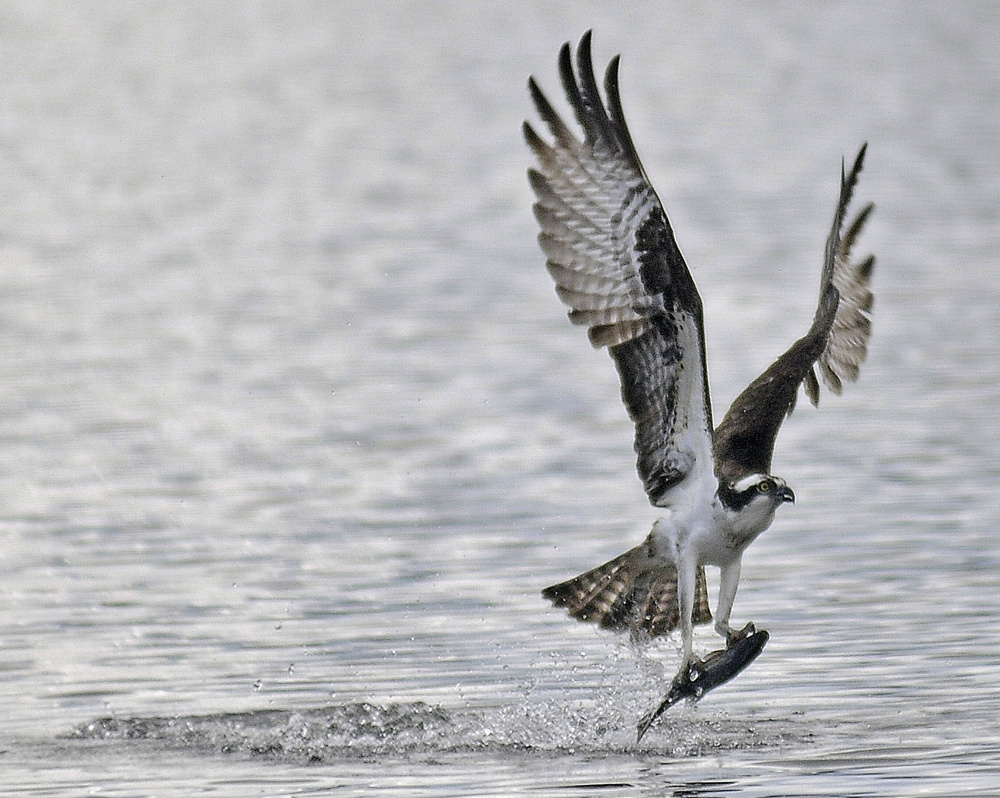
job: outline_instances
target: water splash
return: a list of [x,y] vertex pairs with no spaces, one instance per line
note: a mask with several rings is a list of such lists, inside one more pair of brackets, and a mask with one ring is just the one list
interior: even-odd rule
[[341,759],[451,752],[630,753],[646,751],[673,756],[698,756],[720,751],[775,746],[796,735],[794,730],[773,721],[739,721],[716,717],[680,716],[672,718],[638,747],[634,742],[634,722],[630,719],[595,715],[592,707],[537,702],[491,710],[449,709],[419,702],[387,704],[355,703],[303,710],[264,710],[255,712],[169,717],[100,718],[77,727],[69,736],[78,740],[156,740],[165,746],[300,762],[327,762]]

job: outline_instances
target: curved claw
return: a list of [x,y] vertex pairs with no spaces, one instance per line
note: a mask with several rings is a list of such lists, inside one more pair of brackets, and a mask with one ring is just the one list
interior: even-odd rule
[[726,637],[726,645],[728,649],[740,641],[755,634],[756,630],[755,626],[753,622],[748,622],[741,630],[737,631],[731,630]]

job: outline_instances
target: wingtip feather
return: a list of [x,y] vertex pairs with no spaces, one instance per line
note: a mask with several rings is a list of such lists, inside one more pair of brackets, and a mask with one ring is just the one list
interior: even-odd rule
[[[840,300],[826,344],[817,361],[818,376],[832,393],[841,394],[844,382],[857,380],[860,364],[865,360],[871,329],[871,312],[874,300],[869,284],[875,263],[874,255],[856,263],[851,263],[851,250],[874,209],[874,203],[867,203],[844,228],[847,210],[863,168],[868,146],[866,141],[860,148],[849,171],[845,169],[846,163],[842,158],[840,195],[826,247],[822,284],[824,292],[834,285],[840,290]],[[807,381],[806,390],[814,404],[818,404],[818,381],[815,374],[811,383]]]

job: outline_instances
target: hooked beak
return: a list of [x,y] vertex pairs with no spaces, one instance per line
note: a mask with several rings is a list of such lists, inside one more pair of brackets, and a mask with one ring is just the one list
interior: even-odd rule
[[792,490],[786,486],[781,488],[778,493],[778,498],[783,502],[795,503],[795,496]]

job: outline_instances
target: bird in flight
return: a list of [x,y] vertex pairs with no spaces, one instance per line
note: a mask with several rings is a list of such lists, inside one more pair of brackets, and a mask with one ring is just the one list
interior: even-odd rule
[[542,595],[577,619],[647,639],[681,628],[684,653],[678,680],[699,663],[692,650],[693,625],[712,622],[704,566],[720,568],[714,628],[730,645],[754,633],[753,623],[739,630],[729,625],[745,550],[772,522],[778,506],[795,501],[791,488],[770,470],[779,425],[793,410],[800,384],[814,405],[818,404],[821,382],[838,395],[844,381],[854,381],[865,357],[871,329],[873,257],[852,261],[851,250],[874,206],[869,203],[848,223],[847,209],[863,165],[867,145],[862,146],[849,171],[842,163],[839,196],[825,249],[818,304],[810,329],[739,395],[718,427],[713,423],[707,370],[702,302],[661,203],[647,177],[626,124],[619,92],[619,56],[612,59],[606,71],[603,100],[594,74],[589,30],[578,45],[575,70],[568,42],[559,51],[559,70],[563,88],[583,135],[580,139],[556,112],[533,78],[528,81],[532,100],[552,139],[545,141],[527,121],[522,131],[539,164],[527,173],[535,196],[534,212],[540,227],[539,243],[572,323],[586,326],[593,347],[607,347],[620,375],[622,400],[635,426],[636,466],[651,504],[663,511],[643,543],[591,571],[544,590]]

